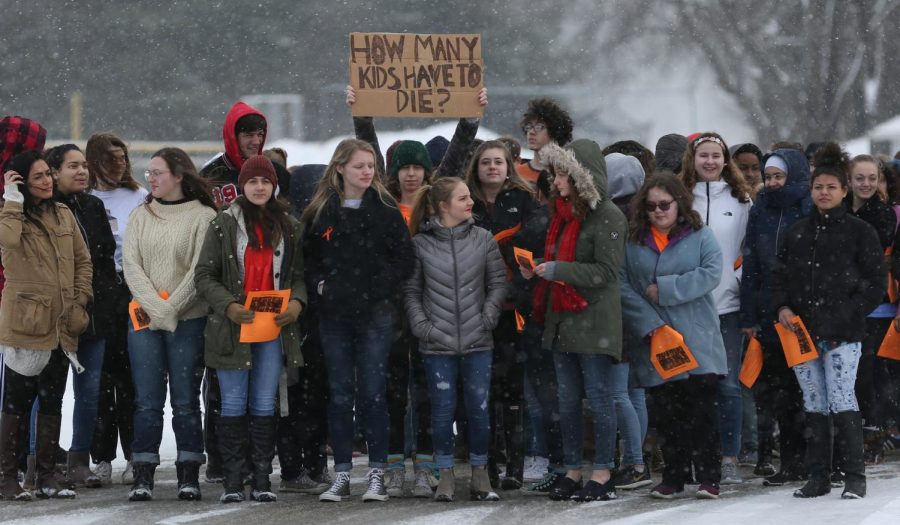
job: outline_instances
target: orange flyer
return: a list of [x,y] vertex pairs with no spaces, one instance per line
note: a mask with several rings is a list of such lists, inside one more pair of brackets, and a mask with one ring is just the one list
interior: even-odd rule
[[535,267],[533,260],[533,254],[531,251],[516,247],[513,247],[515,260],[521,266],[533,272]]
[[795,315],[791,320],[792,329],[787,329],[779,322],[775,322],[775,327],[782,345],[788,366],[793,367],[799,364],[819,358],[819,356],[805,326],[800,317]]
[[897,331],[895,322],[892,322],[877,353],[878,358],[879,357],[896,360],[900,360],[900,332]]
[[248,294],[244,307],[254,312],[254,318],[251,323],[241,324],[240,343],[255,343],[271,341],[280,335],[281,328],[275,322],[275,316],[286,311],[290,296],[290,289],[279,290],[252,292]]
[[763,356],[761,344],[754,336],[749,342],[739,375],[740,382],[747,388],[752,388],[759,376],[763,366]]
[[[133,324],[134,331],[138,331],[149,327],[151,320],[149,316],[136,300],[132,300],[129,304],[128,309],[131,320]],[[166,301],[169,297],[169,293],[164,290],[159,292],[160,297]]]
[[664,325],[655,332],[651,339],[651,352],[650,359],[662,379],[666,380],[699,367],[695,358],[688,348],[684,341],[683,335],[668,325]]

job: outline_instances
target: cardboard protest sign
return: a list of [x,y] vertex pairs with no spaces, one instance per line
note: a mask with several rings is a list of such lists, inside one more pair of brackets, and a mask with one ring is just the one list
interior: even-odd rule
[[478,93],[483,86],[483,65],[480,34],[412,34],[390,33],[351,33],[349,37],[350,51],[349,67],[350,85],[355,88],[357,101],[352,106],[353,116],[454,118],[465,117],[480,117],[484,110],[478,102]]
[[[132,300],[129,304],[128,309],[133,326],[134,331],[138,331],[149,327],[151,320],[149,316],[136,300]],[[159,292],[160,297],[166,301],[169,297],[169,293],[164,290]]]
[[791,319],[792,329],[787,329],[779,322],[775,322],[775,328],[781,342],[788,366],[793,367],[799,364],[816,359],[819,357],[814,345],[804,324],[799,316],[795,316]]
[[517,247],[513,247],[515,260],[520,266],[529,270],[534,271],[535,266],[533,260],[533,255],[531,251],[523,249]]
[[878,358],[879,357],[896,360],[900,360],[900,332],[897,331],[894,322],[892,322],[889,328],[877,353]]
[[252,323],[241,324],[240,343],[255,343],[271,341],[280,335],[281,328],[275,324],[275,316],[286,311],[290,296],[290,289],[286,290],[278,290],[250,292],[247,297],[244,307],[254,312],[254,317]]
[[650,360],[662,379],[666,380],[699,367],[695,358],[688,348],[684,341],[683,335],[667,324],[656,330],[651,339],[651,351]]
[[755,337],[751,337],[749,342],[739,375],[740,382],[747,388],[752,388],[759,376],[763,366],[763,356],[761,344]]

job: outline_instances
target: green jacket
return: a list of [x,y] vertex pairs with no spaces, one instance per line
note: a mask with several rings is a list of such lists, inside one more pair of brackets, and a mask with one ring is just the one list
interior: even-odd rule
[[[240,343],[240,327],[225,316],[226,308],[233,302],[244,304],[246,297],[243,290],[243,277],[238,264],[238,257],[243,257],[243,251],[238,254],[239,236],[246,237],[240,206],[234,205],[221,211],[212,222],[207,232],[195,271],[195,282],[197,294],[211,306],[204,334],[205,340],[205,362],[208,367],[218,369],[252,369],[251,348],[250,343]],[[304,268],[301,244],[302,237],[300,223],[289,216],[289,229],[275,250],[273,257],[275,285],[277,289],[291,289],[291,299],[299,300],[305,307],[307,302],[306,288],[303,277]],[[302,334],[299,322],[281,327],[281,339],[286,368],[303,366],[301,348]]]
[[619,271],[624,259],[624,251],[628,228],[625,216],[607,197],[608,188],[605,161],[600,148],[595,142],[582,138],[571,143],[564,149],[552,143],[541,149],[539,157],[544,165],[555,170],[562,170],[570,175],[575,193],[590,204],[591,210],[582,221],[576,245],[575,262],[558,261],[554,262],[552,279],[571,284],[588,303],[588,308],[579,312],[554,312],[548,297],[542,347],[565,352],[608,355],[618,361],[622,357],[622,319],[620,297]]

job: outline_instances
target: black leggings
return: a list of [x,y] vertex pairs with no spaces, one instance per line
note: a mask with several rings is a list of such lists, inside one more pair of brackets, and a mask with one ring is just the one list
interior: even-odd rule
[[14,371],[7,366],[5,370],[4,398],[3,413],[20,416],[30,415],[35,398],[39,398],[40,406],[40,413],[55,416],[61,415],[62,401],[65,391],[69,362],[61,350],[52,350],[49,362],[37,376],[24,376]]

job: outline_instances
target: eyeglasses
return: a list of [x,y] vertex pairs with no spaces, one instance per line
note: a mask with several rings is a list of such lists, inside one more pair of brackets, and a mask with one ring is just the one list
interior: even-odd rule
[[165,173],[170,173],[170,171],[168,170],[148,170],[144,172],[144,174],[145,178],[149,179],[152,175],[152,177],[156,177],[160,176]]
[[668,211],[675,200],[670,200],[668,201],[658,201],[660,202],[646,201],[644,204],[645,210],[648,212],[654,212],[658,208],[662,211]]
[[539,124],[527,124],[522,127],[523,134],[527,134],[530,132],[540,133],[546,130],[546,125],[538,123]]

